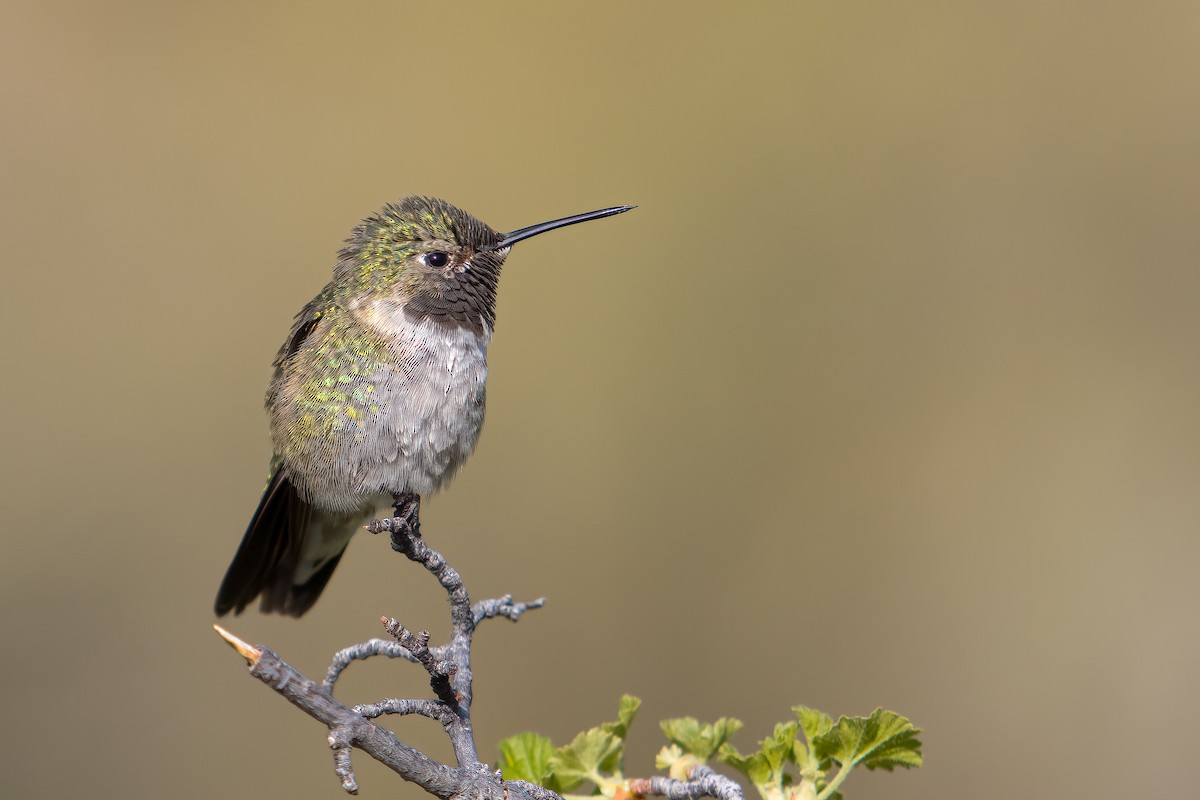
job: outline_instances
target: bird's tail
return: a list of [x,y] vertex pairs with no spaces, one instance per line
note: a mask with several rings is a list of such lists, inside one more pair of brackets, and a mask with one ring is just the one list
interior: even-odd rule
[[276,468],[221,585],[215,603],[215,612],[219,617],[231,611],[239,614],[261,594],[261,611],[301,616],[314,604],[333,573],[356,526],[357,518],[332,518],[304,501],[281,467]]

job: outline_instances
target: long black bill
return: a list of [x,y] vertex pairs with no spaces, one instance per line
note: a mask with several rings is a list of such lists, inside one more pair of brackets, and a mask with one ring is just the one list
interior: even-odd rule
[[518,242],[548,231],[570,225],[623,213],[637,207],[630,205],[623,205],[579,214],[519,229],[503,235],[501,241],[494,245],[494,249],[501,249],[509,247]]

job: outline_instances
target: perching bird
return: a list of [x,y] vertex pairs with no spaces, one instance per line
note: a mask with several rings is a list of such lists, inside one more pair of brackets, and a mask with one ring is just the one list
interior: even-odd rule
[[219,590],[214,607],[218,617],[232,610],[239,613],[261,594],[261,610],[300,616],[312,606],[329,580],[353,533],[379,508],[411,497],[414,514],[420,497],[444,487],[474,449],[484,417],[487,345],[493,332],[497,285],[503,263],[514,243],[552,229],[628,211],[633,206],[617,206],[502,233],[440,199],[413,196],[388,205],[356,227],[337,259],[330,284],[301,310],[275,360],[266,400],[274,452],[268,485]]

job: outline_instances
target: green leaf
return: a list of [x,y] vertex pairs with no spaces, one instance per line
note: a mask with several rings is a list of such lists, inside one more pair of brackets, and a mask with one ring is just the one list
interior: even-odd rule
[[600,770],[607,773],[619,772],[622,767],[624,740],[635,717],[641,705],[641,699],[631,695],[623,695],[620,702],[617,721],[601,724],[600,729],[612,735],[615,739],[615,745],[600,763]]
[[796,722],[775,724],[773,737],[762,740],[761,744],[763,752],[767,754],[770,761],[781,768],[791,758],[793,746],[800,728]]
[[890,771],[895,767],[915,768],[922,764],[921,742],[916,738],[920,731],[907,718],[878,707],[869,717],[841,717],[830,730],[814,738],[812,743],[814,752],[820,757],[834,759],[845,769],[860,763],[871,769],[881,768]]
[[806,738],[810,741],[830,730],[833,724],[832,719],[824,712],[801,705],[793,707]]
[[543,784],[561,794],[572,790],[585,781],[591,781],[599,786],[610,782],[609,777],[621,770],[625,736],[641,704],[640,699],[626,694],[621,700],[616,721],[605,723],[578,734],[571,743],[555,750],[547,759],[547,768],[552,782]]
[[499,743],[500,757],[499,765],[505,780],[523,780],[544,786],[549,774],[548,762],[555,750],[550,739],[531,732],[526,732],[507,738]]
[[798,737],[793,746],[793,758],[803,774],[816,779],[821,771],[827,770],[830,765],[827,759],[821,758],[814,754],[812,742],[818,737],[829,731],[833,725],[832,719],[824,712],[804,706],[796,706],[792,708],[796,714],[804,735],[803,739]]
[[577,735],[571,743],[556,750],[549,760],[549,769],[563,791],[570,791],[586,780],[598,781],[603,763],[620,760],[623,741],[612,733],[598,728],[593,728]]
[[679,746],[686,752],[704,761],[709,760],[743,725],[738,719],[722,718],[711,724],[704,725],[692,717],[666,720],[660,723],[660,727],[669,741]]
[[770,766],[762,752],[755,752],[748,755],[744,755],[731,745],[727,743],[718,750],[718,756],[722,761],[745,775],[756,787],[768,784],[771,779],[771,771]]
[[757,752],[744,756],[727,743],[722,745],[718,752],[718,758],[743,773],[765,796],[771,788],[778,789],[790,782],[790,777],[784,772],[787,762],[793,760],[793,748],[799,728],[796,722],[776,724],[773,736],[763,739]]
[[620,701],[617,722],[603,723],[600,727],[604,730],[612,733],[623,740],[627,735],[629,728],[641,705],[641,699],[631,695],[623,695]]
[[685,751],[690,752],[692,743],[700,738],[701,725],[697,719],[692,717],[686,717],[660,721],[660,728],[670,742],[677,745]]

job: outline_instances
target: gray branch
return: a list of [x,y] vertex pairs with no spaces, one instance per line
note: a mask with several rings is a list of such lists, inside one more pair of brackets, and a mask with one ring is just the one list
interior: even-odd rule
[[450,708],[460,704],[460,697],[451,686],[450,681],[458,670],[458,665],[450,660],[437,658],[428,646],[430,635],[426,629],[414,634],[395,619],[386,617],[381,620],[389,634],[393,636],[400,645],[410,652],[416,661],[423,666],[430,675],[431,687],[441,700]]
[[[376,725],[355,709],[347,707],[332,697],[326,688],[309,679],[266,647],[250,645],[216,625],[220,634],[249,662],[251,674],[331,730],[328,740],[334,755],[336,774],[346,792],[357,794],[358,788],[350,760],[350,748],[358,748],[390,768],[403,778],[439,798],[460,800],[550,800],[558,797],[544,789],[519,781],[504,781],[498,772],[492,772],[483,765],[456,768],[437,762],[399,740],[391,731]],[[378,710],[386,714],[389,708],[402,712],[404,701],[384,701]],[[439,701],[425,700],[411,707],[412,713],[424,713],[423,703],[435,704]],[[364,706],[364,712],[377,709]]]
[[[378,656],[390,658],[402,658],[413,663],[418,663],[412,653],[396,641],[376,638],[347,647],[335,653],[322,684],[331,691],[341,674],[352,662]],[[472,615],[476,625],[487,619],[504,618],[515,622],[528,610],[542,608],[547,600],[543,597],[529,602],[515,603],[511,594],[500,597],[481,601],[472,606]],[[449,648],[445,645],[439,645],[429,648],[435,657],[443,660],[447,658]]]
[[[472,686],[470,653],[475,627],[485,619],[501,617],[516,621],[525,611],[543,606],[544,598],[525,603],[514,603],[510,595],[472,605],[460,576],[401,519],[376,521],[367,527],[374,532],[391,531],[393,547],[432,573],[447,592],[451,603],[452,635],[448,643],[430,647],[428,631],[413,633],[393,618],[381,618],[393,641],[375,638],[337,652],[321,684],[315,683],[263,646],[251,646],[218,625],[213,627],[250,663],[250,673],[329,729],[328,741],[334,756],[335,773],[346,793],[359,793],[351,761],[352,748],[360,749],[432,795],[448,800],[563,800],[559,795],[538,785],[519,780],[507,781],[479,761],[473,735],[470,713]],[[425,667],[437,699],[387,699],[350,708],[332,697],[333,686],[349,663],[378,655],[405,659]],[[675,800],[691,800],[705,796],[721,800],[744,800],[740,785],[700,765],[691,771],[687,782],[658,777],[628,781],[630,793],[636,796],[659,796]],[[451,740],[458,766],[441,764],[402,742],[394,733],[370,721],[384,715],[420,715],[439,722]]]
[[632,794],[640,796],[650,795],[664,797],[670,800],[691,800],[702,797],[711,797],[720,800],[745,800],[741,786],[730,778],[719,774],[706,765],[697,765],[688,772],[689,781],[684,781],[658,776],[630,781],[630,790]]
[[344,788],[353,793],[357,789],[349,762],[347,747],[357,747],[390,768],[402,777],[438,797],[449,798],[459,793],[469,782],[461,770],[438,763],[400,741],[393,733],[370,722],[360,714],[331,697],[325,689],[307,678],[268,649],[259,647],[256,659],[250,664],[250,672],[303,711],[331,729],[330,744],[334,750],[337,772]]
[[[450,676],[450,684],[459,696],[459,705],[468,712],[471,704],[473,678],[470,666],[470,648],[476,623],[468,593],[459,574],[447,564],[443,556],[429,547],[419,535],[389,527],[384,519],[378,527],[380,531],[391,530],[393,547],[411,560],[423,566],[436,578],[446,591],[450,599],[452,628],[451,640],[443,654],[443,659],[456,665],[455,675]],[[368,530],[374,532],[373,525],[368,525]]]
[[565,800],[556,793],[537,784],[521,780],[505,781],[505,786],[508,787],[510,795],[514,792],[518,792],[522,793],[533,800]]
[[372,704],[364,704],[355,706],[353,710],[369,720],[385,715],[419,715],[427,717],[441,723],[444,727],[452,725],[455,717],[454,712],[445,703],[426,699],[394,699]]
[[[359,791],[350,758],[351,748],[359,748],[435,796],[482,800],[547,800],[546,790],[531,785],[505,783],[498,772],[492,772],[478,759],[470,715],[472,688],[470,650],[477,623],[496,616],[516,620],[527,610],[541,606],[544,599],[515,604],[510,596],[484,601],[473,607],[460,575],[435,551],[428,547],[413,528],[402,519],[375,521],[367,528],[373,532],[391,531],[393,548],[427,569],[447,592],[451,603],[452,636],[448,643],[430,647],[428,631],[411,632],[395,619],[381,618],[393,641],[374,639],[343,649],[335,655],[321,685],[312,682],[265,647],[252,647],[218,626],[217,631],[249,661],[251,673],[329,728],[337,778],[349,794]],[[405,659],[425,667],[437,700],[391,698],[350,708],[331,697],[333,686],[349,663],[378,655]],[[442,725],[453,745],[457,767],[440,764],[402,742],[391,732],[369,721],[385,714],[415,714],[434,719]]]
[[406,649],[394,640],[372,639],[342,649],[335,654],[322,685],[331,692],[342,672],[355,660],[364,660],[374,656],[381,655],[391,658],[403,658],[416,664],[416,658]]
[[546,597],[523,603],[514,603],[512,595],[508,594],[500,598],[485,600],[475,604],[472,609],[472,616],[476,625],[485,620],[498,617],[504,617],[516,623],[525,611],[544,607]]
[[331,728],[328,741],[334,753],[335,773],[341,782],[343,788],[348,794],[358,795],[358,786],[351,762],[352,740],[351,733],[343,726]]

